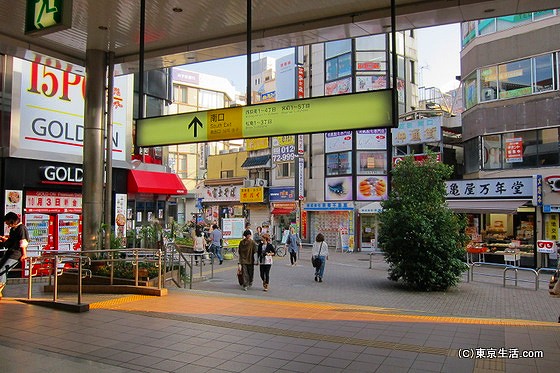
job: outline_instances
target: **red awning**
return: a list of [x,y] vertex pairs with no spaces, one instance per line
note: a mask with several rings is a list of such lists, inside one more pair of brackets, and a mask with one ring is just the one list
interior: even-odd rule
[[274,208],[271,212],[271,214],[276,215],[288,215],[294,212],[295,211],[294,209],[278,208]]
[[184,185],[177,174],[136,170],[130,170],[128,176],[128,193],[142,193],[166,195],[183,195],[188,193]]

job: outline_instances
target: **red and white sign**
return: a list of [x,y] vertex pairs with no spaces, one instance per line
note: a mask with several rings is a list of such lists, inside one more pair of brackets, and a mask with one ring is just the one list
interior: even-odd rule
[[505,159],[506,163],[510,163],[523,162],[523,143],[522,138],[513,138],[511,139],[506,139],[506,148]]
[[78,193],[48,192],[31,191],[26,193],[25,200],[26,200],[25,207],[25,213],[81,213],[82,209],[82,195]]
[[358,62],[357,65],[357,70],[370,70],[368,71],[375,70],[380,70],[381,68],[381,64],[378,62]]
[[542,253],[556,253],[557,247],[556,248],[556,243],[555,241],[545,240],[538,240],[537,243],[537,252]]

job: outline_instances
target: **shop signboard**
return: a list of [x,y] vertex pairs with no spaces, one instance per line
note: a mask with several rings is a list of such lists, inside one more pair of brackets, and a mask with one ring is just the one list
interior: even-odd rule
[[351,131],[339,131],[337,132],[329,132],[325,134],[325,153],[329,153],[345,151],[352,150],[353,135]]
[[396,146],[400,146],[425,143],[437,142],[441,141],[441,135],[442,117],[436,117],[432,118],[428,118],[409,121],[399,123],[399,127],[391,129],[393,145]]
[[269,201],[272,202],[295,201],[295,187],[272,187],[270,188],[269,189]]
[[205,203],[212,202],[238,202],[240,199],[240,186],[231,185],[229,186],[208,186],[204,188],[203,194],[203,199]]
[[240,197],[239,201],[242,203],[248,203],[263,202],[264,200],[264,189],[261,185],[260,187],[246,187],[240,188]]
[[542,253],[548,253],[548,254],[557,252],[557,249],[556,242],[551,240],[537,240],[537,252]]
[[356,149],[361,150],[385,150],[387,145],[387,129],[372,129],[368,130],[358,130],[356,136]]
[[520,178],[479,179],[469,180],[462,180],[446,181],[447,199],[504,198],[533,198],[534,184],[533,177],[524,177]]

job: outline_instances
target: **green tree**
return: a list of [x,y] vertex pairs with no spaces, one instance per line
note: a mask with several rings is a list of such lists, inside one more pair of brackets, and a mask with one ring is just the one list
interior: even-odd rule
[[446,192],[445,183],[452,173],[452,168],[436,160],[435,155],[431,154],[425,161],[417,162],[410,156],[401,161],[392,171],[392,188],[389,198],[382,203],[383,211],[380,215],[379,243],[384,252],[385,260],[389,265],[389,279],[396,281],[401,280],[407,285],[416,290],[427,291],[442,291],[457,285],[462,273],[466,268],[464,262],[467,237],[465,233],[466,219],[464,215],[456,215],[446,206],[445,199]]

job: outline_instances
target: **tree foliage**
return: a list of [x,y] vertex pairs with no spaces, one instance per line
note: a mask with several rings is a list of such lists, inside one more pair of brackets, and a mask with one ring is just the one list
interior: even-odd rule
[[445,182],[452,173],[452,168],[436,160],[432,153],[424,162],[415,162],[412,156],[404,158],[392,171],[392,188],[389,198],[382,203],[383,211],[380,215],[379,243],[384,252],[385,260],[389,265],[389,279],[396,281],[401,280],[407,285],[416,290],[429,291],[441,291],[457,285],[464,269],[465,247],[468,238],[465,234],[466,220],[464,216],[454,214],[445,204]]

